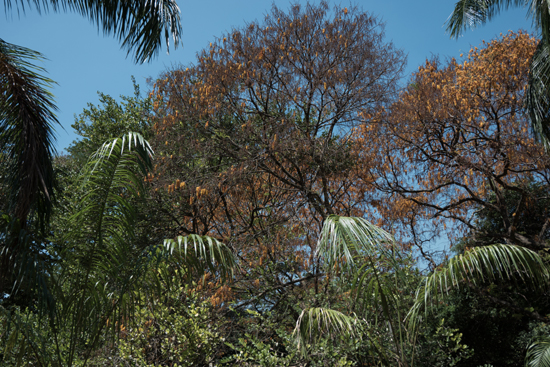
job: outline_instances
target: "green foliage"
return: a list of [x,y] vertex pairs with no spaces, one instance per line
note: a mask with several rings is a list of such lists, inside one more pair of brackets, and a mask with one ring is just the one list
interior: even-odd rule
[[81,139],[72,143],[67,149],[70,154],[72,159],[74,159],[80,164],[84,164],[93,153],[107,140],[115,136],[122,136],[130,132],[137,132],[147,139],[151,136],[149,123],[148,121],[152,107],[152,103],[150,98],[143,98],[140,92],[140,88],[132,76],[134,91],[134,96],[120,96],[122,102],[117,102],[116,99],[106,94],[99,92],[100,104],[96,106],[90,103],[87,108],[77,117],[71,126],[81,138]]
[[[391,243],[386,242],[389,235],[371,230],[372,225],[362,219],[331,216],[326,222],[320,242],[320,253],[326,256],[328,266],[337,265],[336,259],[346,259],[346,263],[353,264],[362,250],[368,264],[359,269],[359,273],[352,273],[358,298],[364,302],[362,315],[368,327],[364,329],[381,365],[421,365],[428,360],[431,365],[456,365],[472,356],[472,351],[462,341],[462,336],[458,329],[446,327],[441,323],[430,336],[426,336],[426,327],[421,324],[435,303],[441,304],[440,295],[447,296],[451,290],[460,289],[467,285],[478,289],[484,282],[502,280],[524,284],[535,290],[545,289],[548,283],[549,270],[540,257],[536,253],[525,248],[507,245],[497,245],[475,248],[453,258],[444,266],[436,270],[419,283],[414,299],[407,298],[407,287],[414,286],[406,275],[410,272],[404,264],[399,250]],[[316,317],[321,321],[310,327],[303,327],[299,319],[295,330],[304,339],[321,336],[326,329],[341,335],[356,331],[351,320],[344,314],[323,310],[323,314],[332,317]],[[430,350],[446,350],[427,359]],[[390,331],[389,337],[378,331],[385,328]],[[421,351],[415,360],[415,349]],[[307,311],[318,313],[317,308]],[[375,263],[377,256],[382,260]],[[371,322],[375,327],[369,330]],[[406,315],[409,321],[403,322]],[[343,268],[354,269],[348,266]]]
[[438,300],[439,295],[447,294],[450,289],[457,289],[468,283],[475,285],[486,280],[507,279],[516,279],[535,288],[540,287],[546,287],[550,274],[548,268],[536,253],[525,248],[509,245],[493,245],[474,248],[464,254],[460,254],[452,258],[446,266],[436,270],[426,278],[422,287],[418,290],[414,307],[411,311],[410,317],[413,321],[418,317],[420,309],[429,307],[431,303]]
[[118,365],[142,367],[173,366],[187,366],[208,365],[216,353],[218,345],[223,342],[211,320],[213,309],[209,302],[200,300],[196,292],[192,292],[187,288],[182,287],[169,292],[159,299],[150,301],[137,311],[134,321],[131,325],[124,326],[121,332],[121,338],[117,345],[117,349],[111,363]]
[[463,342],[463,334],[456,328],[452,328],[446,325],[445,319],[441,318],[435,330],[427,325],[419,333],[419,339],[415,364],[419,366],[434,367],[460,366],[460,362],[467,360],[474,354],[474,350]]
[[545,335],[539,335],[532,339],[528,347],[527,355],[525,361],[525,367],[546,367],[550,366],[550,334],[547,329]]
[[340,312],[333,310],[321,308],[310,308],[306,310],[303,310],[297,322],[297,328],[294,333],[297,337],[298,348],[305,352],[308,344],[317,344],[321,338],[328,338],[332,340],[336,338],[344,337],[357,337],[355,330],[356,318],[347,316]]
[[[28,363],[34,357],[38,364],[46,366],[71,366],[86,362],[98,348],[107,346],[123,331],[122,326],[138,315],[144,299],[152,295],[159,296],[162,291],[157,273],[153,265],[170,262],[174,266],[192,264],[194,270],[200,270],[199,275],[216,264],[221,274],[231,274],[236,260],[223,244],[205,237],[197,237],[190,240],[194,247],[181,246],[188,251],[180,251],[179,247],[152,243],[145,247],[136,246],[136,211],[133,200],[144,196],[143,179],[136,172],[146,173],[151,164],[152,150],[142,136],[136,133],[130,133],[123,137],[105,143],[90,160],[82,176],[82,189],[78,204],[70,208],[77,212],[69,216],[71,227],[47,253],[55,254],[57,260],[48,271],[38,273],[49,275],[43,280],[46,288],[52,292],[53,301],[46,310],[48,314],[39,314],[36,319],[32,310],[26,310],[20,318],[13,308],[5,308],[0,305],[4,324],[11,332],[0,332],[0,341],[5,347],[5,356],[20,355],[26,357],[19,360],[18,364]],[[38,321],[39,326],[31,326],[27,320]],[[178,241],[187,244],[187,238]],[[28,351],[32,351],[33,355],[27,357]]]
[[[475,352],[469,359],[457,365],[463,367],[475,367],[489,363],[495,366],[518,366],[522,364],[525,358],[526,348],[533,337],[544,334],[548,329],[541,328],[542,323],[538,321],[530,321],[529,310],[539,311],[542,315],[549,310],[545,300],[544,293],[533,291],[527,291],[527,287],[519,287],[509,282],[501,281],[496,284],[479,285],[475,288],[468,288],[450,292],[444,303],[434,308],[431,314],[445,319],[446,325],[452,328],[459,328],[462,335],[462,342],[467,345]],[[508,305],[497,302],[507,302]]]
[[220,361],[224,364],[246,366],[263,366],[268,367],[299,366],[303,365],[320,367],[345,366],[353,366],[357,364],[350,358],[360,346],[358,339],[348,339],[348,343],[335,343],[327,334],[322,338],[316,338],[315,343],[307,345],[308,351],[307,355],[300,353],[296,346],[295,336],[287,326],[278,322],[271,312],[262,313],[247,309],[247,316],[244,318],[249,326],[243,336],[238,337],[236,343],[226,343],[231,349],[230,355]]

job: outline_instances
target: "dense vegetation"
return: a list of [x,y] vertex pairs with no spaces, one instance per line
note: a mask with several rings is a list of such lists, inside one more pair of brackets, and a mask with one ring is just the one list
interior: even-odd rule
[[[81,137],[51,164],[56,180],[46,210],[44,198],[20,200],[20,191],[13,192],[12,176],[0,176],[0,364],[7,366],[438,366],[519,366],[526,360],[536,367],[548,361],[549,316],[550,156],[535,139],[524,109],[531,59],[537,51],[537,40],[527,34],[511,32],[475,48],[459,60],[429,59],[399,88],[406,56],[383,38],[384,26],[377,18],[356,8],[293,5],[288,13],[274,7],[263,22],[254,22],[217,38],[197,56],[196,64],[168,69],[156,79],[145,97],[134,81],[135,95],[116,99],[100,93],[100,106],[91,105],[78,116],[73,127]],[[6,173],[16,163],[6,147],[0,161]],[[453,252],[443,251],[441,242],[449,243]],[[25,203],[25,213],[16,211]]]

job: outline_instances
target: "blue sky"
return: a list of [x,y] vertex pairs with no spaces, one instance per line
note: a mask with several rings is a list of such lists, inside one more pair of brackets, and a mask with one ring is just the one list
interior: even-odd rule
[[[168,56],[165,47],[158,57],[146,64],[138,65],[121,49],[117,40],[98,31],[97,26],[79,15],[70,13],[51,13],[39,15],[32,7],[18,16],[17,11],[6,11],[0,22],[0,36],[4,41],[27,47],[43,53],[49,60],[40,65],[48,70],[48,76],[59,84],[53,90],[59,110],[57,115],[62,127],[57,128],[57,146],[59,151],[67,147],[77,137],[71,129],[75,114],[81,113],[88,103],[98,104],[97,90],[115,97],[133,94],[131,75],[135,76],[143,91],[149,90],[145,80],[150,77],[154,78],[167,68],[194,62],[196,53],[210,43],[214,38],[254,20],[262,20],[273,4],[285,10],[289,8],[291,2],[287,0],[238,0],[234,1],[218,0],[185,1],[179,0],[183,30],[183,46],[175,50],[171,48]],[[526,21],[526,10],[521,8],[513,8],[504,12],[483,27],[467,32],[457,40],[451,40],[445,30],[445,23],[454,6],[454,0],[431,0],[419,1],[401,0],[385,1],[361,0],[352,3],[382,18],[386,24],[386,40],[391,41],[408,55],[406,78],[432,55],[438,55],[442,58],[457,57],[462,53],[467,53],[471,46],[477,46],[484,40],[492,39],[511,30],[532,30],[530,19]],[[346,6],[350,2],[340,2]]]

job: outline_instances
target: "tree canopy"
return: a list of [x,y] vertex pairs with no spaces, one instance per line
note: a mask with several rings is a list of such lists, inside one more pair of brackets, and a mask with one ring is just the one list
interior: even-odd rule
[[[195,64],[172,66],[153,80],[145,97],[134,82],[134,95],[117,99],[101,92],[99,105],[90,105],[75,118],[74,129],[81,138],[50,165],[58,180],[56,201],[50,201],[49,221],[35,219],[35,198],[24,217],[13,219],[13,187],[0,176],[0,259],[9,265],[0,264],[0,364],[8,366],[299,366],[490,366],[546,365],[550,317],[548,249],[549,237],[549,158],[532,133],[524,106],[530,79],[530,59],[537,51],[538,40],[523,32],[511,32],[479,45],[459,59],[430,58],[400,86],[406,55],[384,38],[384,24],[377,17],[359,8],[320,4],[293,5],[286,11],[274,6],[264,18],[223,34],[198,54]],[[34,87],[41,89],[46,81],[37,76]],[[16,162],[9,154],[0,167]],[[17,136],[9,128],[0,135]]]

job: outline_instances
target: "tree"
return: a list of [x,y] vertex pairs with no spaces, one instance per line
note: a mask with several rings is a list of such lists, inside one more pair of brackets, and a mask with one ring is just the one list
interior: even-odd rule
[[[383,25],[378,19],[356,8],[329,7],[326,2],[316,5],[294,5],[287,13],[274,6],[262,22],[254,22],[222,36],[199,54],[196,65],[169,70],[156,81],[153,90],[156,135],[152,142],[159,156],[158,164],[150,179],[156,190],[156,199],[162,206],[158,213],[173,223],[174,235],[193,233],[207,234],[221,240],[234,248],[248,269],[240,278],[234,297],[281,310],[305,297],[300,287],[306,283],[321,294],[319,264],[313,251],[324,219],[334,212],[359,215],[365,203],[365,193],[355,189],[354,157],[350,139],[352,128],[360,122],[357,113],[386,104],[394,97],[404,62],[404,54],[383,40]],[[261,287],[258,297],[251,296]]]
[[163,243],[151,242],[144,245],[137,241],[136,210],[132,200],[146,195],[143,177],[151,167],[152,149],[138,133],[129,133],[123,137],[104,143],[88,163],[81,180],[81,195],[70,217],[71,229],[57,236],[45,250],[57,259],[40,272],[38,285],[47,288],[51,297],[46,308],[38,303],[46,300],[39,298],[33,308],[19,311],[16,307],[5,307],[0,301],[0,313],[3,329],[0,339],[7,361],[10,356],[20,354],[44,366],[72,366],[79,361],[86,362],[105,339],[109,340],[120,333],[123,325],[131,323],[147,296],[161,294],[164,290],[157,287],[163,274],[161,270],[171,266],[178,269],[183,277],[200,276],[207,270],[223,282],[231,277],[236,264],[231,251],[218,241],[198,235],[167,240]]
[[459,36],[464,29],[473,28],[490,20],[502,10],[512,6],[521,6],[528,9],[528,16],[532,18],[541,35],[541,39],[537,45],[536,52],[525,60],[530,60],[529,84],[524,101],[524,105],[530,117],[532,129],[541,140],[547,149],[550,147],[550,71],[550,10],[543,1],[512,0],[461,0],[456,3],[455,8],[448,21],[447,31],[455,38]]
[[[2,93],[0,123],[2,134],[0,142],[0,149],[3,153],[3,159],[8,159],[13,167],[8,171],[10,179],[5,182],[11,186],[13,206],[19,207],[11,212],[23,222],[30,209],[31,204],[39,201],[48,206],[53,194],[54,178],[51,166],[54,138],[52,125],[57,123],[54,113],[55,109],[52,96],[46,89],[53,81],[38,75],[43,70],[32,65],[30,61],[42,59],[42,55],[34,51],[10,44],[0,39],[0,86]],[[50,7],[54,11],[75,11],[95,22],[106,33],[114,34],[122,43],[122,47],[127,49],[128,53],[135,51],[134,57],[137,62],[145,62],[160,51],[162,37],[168,45],[171,36],[174,40],[175,46],[178,46],[181,29],[178,6],[171,0],[154,2],[136,1],[130,3],[110,2],[91,2],[69,1],[61,3],[54,1],[35,1],[34,5],[38,11],[49,11]],[[17,1],[7,1],[5,5],[7,10],[25,11],[24,3]]]
[[386,194],[381,196],[377,206],[377,214],[402,235],[403,240],[415,245],[422,250],[425,243],[437,239],[440,234],[448,233],[452,242],[468,233],[480,233],[491,228],[481,228],[476,215],[479,210],[491,211],[502,225],[498,230],[487,234],[497,243],[511,243],[537,250],[547,247],[544,237],[524,235],[518,224],[519,213],[542,197],[530,189],[533,184],[546,188],[550,183],[549,158],[528,132],[528,119],[521,113],[528,79],[528,60],[535,51],[536,40],[523,33],[511,33],[472,50],[462,64],[453,59],[446,63],[435,60],[428,61],[413,76],[397,102],[373,115],[366,115],[365,123],[357,137],[361,150],[364,182]]
[[[8,199],[8,204],[0,222],[3,234],[0,245],[0,288],[11,287],[19,282],[11,276],[18,273],[22,276],[21,270],[33,262],[28,260],[36,250],[25,246],[34,243],[21,238],[28,235],[29,222],[37,220],[43,233],[50,215],[55,194],[56,181],[52,163],[55,153],[53,128],[57,123],[53,98],[48,89],[54,81],[42,76],[43,69],[35,67],[32,62],[43,58],[41,54],[26,48],[14,45],[0,39],[0,163],[4,169],[0,178],[0,184]],[[168,45],[171,36],[177,47],[181,29],[178,6],[174,0],[150,1],[139,0],[130,2],[80,1],[35,1],[30,3],[39,11],[75,11],[95,22],[105,33],[115,35],[129,53],[134,52],[135,62],[146,62],[159,51],[163,37]],[[25,3],[16,1],[5,1],[6,10],[25,11]]]
[[139,87],[132,76],[134,91],[134,96],[120,96],[122,102],[118,102],[112,97],[102,92],[98,92],[100,104],[96,106],[89,103],[87,108],[76,118],[72,126],[76,133],[81,138],[72,143],[67,150],[72,159],[76,160],[77,164],[84,165],[90,156],[98,150],[103,144],[107,140],[114,136],[122,136],[130,132],[136,132],[142,135],[147,140],[151,138],[149,118],[151,114],[152,102],[149,98],[142,97]]

